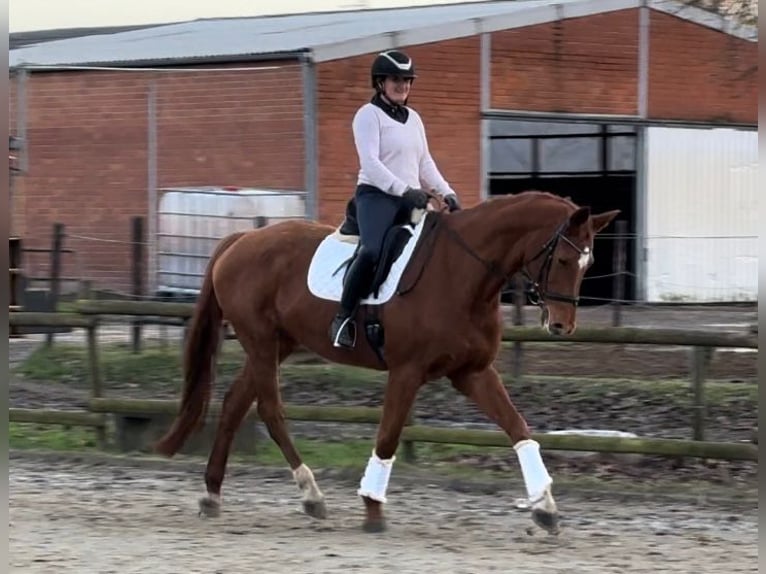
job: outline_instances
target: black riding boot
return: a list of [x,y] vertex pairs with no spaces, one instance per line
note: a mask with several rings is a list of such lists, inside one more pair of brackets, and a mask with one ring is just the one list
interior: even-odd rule
[[340,304],[340,310],[333,319],[330,328],[330,338],[334,347],[354,348],[356,341],[356,325],[354,320],[359,300],[368,293],[373,277],[374,264],[370,263],[366,258],[357,256],[352,264],[346,277]]

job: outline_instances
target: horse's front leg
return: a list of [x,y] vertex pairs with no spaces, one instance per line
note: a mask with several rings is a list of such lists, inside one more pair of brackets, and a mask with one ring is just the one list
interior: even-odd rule
[[382,506],[387,501],[386,493],[402,430],[420,387],[425,379],[423,373],[418,369],[407,368],[390,371],[386,388],[381,419],[378,429],[376,445],[368,462],[357,493],[362,497],[365,504],[366,514],[363,529],[368,532],[383,532],[386,527]]
[[481,410],[507,433],[519,460],[527,492],[532,508],[532,518],[537,525],[553,534],[558,533],[558,511],[551,492],[552,480],[540,456],[540,445],[532,439],[526,422],[512,402],[496,370],[491,367],[481,371],[462,374],[451,378],[453,386],[459,391],[474,401]]

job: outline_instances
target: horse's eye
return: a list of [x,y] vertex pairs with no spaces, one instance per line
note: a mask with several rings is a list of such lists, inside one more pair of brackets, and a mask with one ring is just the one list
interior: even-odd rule
[[563,258],[559,258],[558,260],[559,264],[563,266],[567,266],[568,265],[568,261],[567,260]]

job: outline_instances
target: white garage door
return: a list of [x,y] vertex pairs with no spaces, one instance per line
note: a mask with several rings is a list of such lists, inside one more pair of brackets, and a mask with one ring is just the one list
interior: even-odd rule
[[664,127],[647,129],[646,198],[646,240],[645,293],[649,301],[757,301],[758,265],[758,206],[757,187],[758,165],[758,137],[756,131],[725,129],[685,129]]

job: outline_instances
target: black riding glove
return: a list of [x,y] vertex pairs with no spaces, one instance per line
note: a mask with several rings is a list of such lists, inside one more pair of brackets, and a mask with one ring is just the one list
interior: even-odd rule
[[408,188],[402,195],[403,199],[413,208],[421,209],[425,209],[427,206],[429,198],[427,192],[421,189]]
[[456,194],[449,194],[444,197],[444,200],[448,207],[450,213],[461,210],[462,208]]

